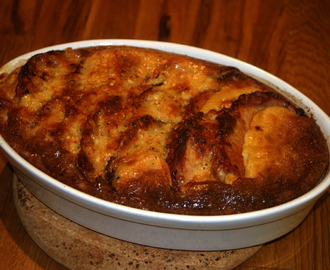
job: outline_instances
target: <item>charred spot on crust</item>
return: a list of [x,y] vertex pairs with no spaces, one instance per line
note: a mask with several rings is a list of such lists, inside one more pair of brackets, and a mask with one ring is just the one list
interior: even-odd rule
[[80,168],[84,171],[82,172],[91,171],[93,170],[93,166],[91,162],[89,160],[86,154],[83,150],[81,150],[78,155],[78,164],[79,168]]
[[21,98],[25,95],[28,94],[29,94],[30,90],[29,89],[31,82],[29,78],[31,76],[35,76],[35,73],[34,73],[32,68],[30,68],[30,62],[29,62],[23,66],[20,71],[18,77],[18,83],[16,89],[16,97]]
[[123,99],[121,96],[115,95],[117,96],[111,96],[109,97],[105,100],[100,101],[98,105],[100,109],[106,111],[106,115],[110,115],[115,113],[118,112],[123,109]]
[[132,122],[131,126],[134,128],[144,130],[148,129],[151,125],[155,123],[157,121],[154,118],[149,115],[145,115],[143,116],[138,118]]
[[241,79],[247,77],[242,73],[235,67],[231,67],[227,66],[229,67],[224,67],[222,68],[220,73],[221,75],[222,76],[217,79],[218,83],[219,82],[231,80],[238,80],[240,77]]
[[224,110],[221,111],[219,116],[217,118],[220,124],[219,125],[219,130],[217,131],[217,135],[220,137],[226,137],[231,133],[233,132],[233,128],[236,123],[236,118],[231,114],[229,110],[224,109]]

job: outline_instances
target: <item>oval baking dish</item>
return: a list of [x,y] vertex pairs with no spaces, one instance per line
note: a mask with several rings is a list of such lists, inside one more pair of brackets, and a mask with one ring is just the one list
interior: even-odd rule
[[[81,192],[61,183],[32,166],[12,149],[1,136],[0,141],[1,147],[18,177],[35,196],[46,205],[63,216],[81,225],[98,232],[112,237],[139,244],[162,248],[188,250],[201,250],[205,251],[235,249],[248,247],[262,244],[277,238],[289,232],[302,222],[312,208],[319,197],[326,191],[330,184],[330,177],[328,173],[317,186],[307,193],[291,201],[275,207],[247,213],[221,216],[195,216],[170,214],[141,210],[105,201]],[[23,55],[11,61],[0,69],[0,74],[4,72],[10,72],[16,67],[22,64],[33,55],[52,50],[62,50],[70,47],[75,48],[110,45],[124,45],[154,49],[181,54],[204,60],[238,68],[243,72],[268,84],[287,97],[314,117],[326,137],[329,148],[330,119],[320,108],[304,95],[283,81],[264,71],[238,60],[213,52],[188,46],[170,43],[136,40],[92,40],[63,44],[46,48]]]

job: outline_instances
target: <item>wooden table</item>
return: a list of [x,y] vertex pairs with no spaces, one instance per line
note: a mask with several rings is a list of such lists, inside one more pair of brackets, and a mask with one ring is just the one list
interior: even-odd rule
[[[47,46],[86,39],[141,39],[166,41],[190,45],[212,50],[247,62],[267,71],[284,80],[308,96],[330,116],[330,2],[326,0],[253,0],[243,1],[209,0],[201,1],[171,0],[167,1],[161,0],[73,1],[2,0],[0,6],[0,65],[21,54]],[[255,255],[236,269],[330,269],[330,198],[329,190],[316,204],[309,216],[296,229],[279,239],[267,244]],[[0,269],[65,269],[49,257],[33,242],[20,223],[14,207],[11,184],[13,172],[4,157],[0,155]]]

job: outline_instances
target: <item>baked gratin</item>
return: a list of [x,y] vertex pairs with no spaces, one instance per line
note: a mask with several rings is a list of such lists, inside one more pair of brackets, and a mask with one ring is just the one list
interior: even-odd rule
[[314,119],[272,88],[246,75],[235,68],[156,50],[122,46],[102,46],[49,52],[36,55],[9,74],[0,74],[0,131],[5,140],[24,158],[36,167],[59,181],[88,194],[116,203],[147,210],[192,215],[220,215],[247,212],[272,207],[296,198],[313,188],[321,179],[328,167],[329,155],[326,140]]

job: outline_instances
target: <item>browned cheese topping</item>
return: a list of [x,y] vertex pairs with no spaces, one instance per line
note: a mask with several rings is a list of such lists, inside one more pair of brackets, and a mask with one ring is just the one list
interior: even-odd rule
[[47,52],[33,57],[10,74],[0,74],[0,132],[7,142],[24,158],[41,170],[60,181],[88,194],[117,203],[148,210],[183,214],[214,215],[246,212],[271,207],[296,198],[314,187],[322,177],[328,165],[328,150],[325,138],[314,120],[277,92],[234,68],[160,51],[121,46],[111,46]]

